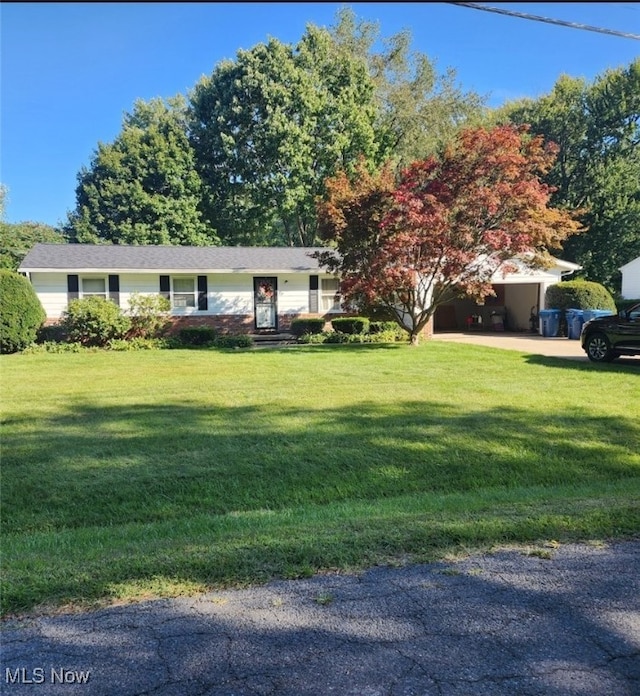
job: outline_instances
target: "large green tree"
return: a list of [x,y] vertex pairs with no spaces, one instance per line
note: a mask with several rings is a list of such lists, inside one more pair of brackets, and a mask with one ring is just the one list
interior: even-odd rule
[[480,124],[485,114],[485,98],[472,91],[464,91],[458,83],[455,69],[449,66],[440,73],[437,63],[428,56],[411,48],[412,36],[408,29],[388,37],[381,37],[379,23],[358,19],[351,8],[342,8],[337,15],[337,23],[332,29],[332,35],[339,46],[354,56],[364,56],[375,88],[376,117],[376,131],[383,150],[389,152],[395,162],[402,166],[434,154],[454,138],[461,129]]
[[64,231],[69,241],[85,243],[199,245],[218,243],[216,233],[204,223],[200,210],[202,191],[201,181],[194,165],[194,154],[187,138],[185,98],[179,96],[168,100],[136,101],[133,112],[125,115],[122,130],[112,144],[99,144],[88,168],[83,168],[78,176],[75,210],[70,213]]
[[7,223],[4,218],[8,188],[0,183],[0,267],[16,271],[22,260],[35,243],[64,243],[64,239],[59,230],[49,225],[43,223],[28,221],[16,223]]
[[640,58],[625,68],[605,71],[590,84],[586,80],[561,76],[551,93],[536,100],[525,100],[507,105],[497,117],[517,123],[530,123],[533,132],[559,144],[559,158],[544,181],[556,187],[553,199],[553,205],[583,209],[582,221],[588,229],[586,233],[568,239],[564,246],[563,256],[582,265],[585,278],[605,284],[612,292],[620,289],[619,267],[640,255]]
[[226,243],[312,245],[318,236],[314,200],[324,194],[324,181],[340,168],[351,169],[360,155],[372,162],[379,162],[387,153],[380,151],[375,132],[374,88],[364,59],[351,55],[337,45],[327,30],[309,26],[297,46],[286,45],[273,38],[246,51],[238,51],[236,59],[220,62],[211,75],[201,79],[190,94],[191,136],[201,175],[206,186],[207,216]]

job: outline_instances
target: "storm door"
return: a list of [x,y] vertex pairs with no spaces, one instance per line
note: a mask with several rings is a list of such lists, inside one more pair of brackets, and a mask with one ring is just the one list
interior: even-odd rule
[[254,277],[254,293],[255,325],[257,330],[275,330],[277,327],[277,277]]

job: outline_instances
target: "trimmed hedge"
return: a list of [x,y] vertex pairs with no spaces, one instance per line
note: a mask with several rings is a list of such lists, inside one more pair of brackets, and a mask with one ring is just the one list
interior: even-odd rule
[[16,272],[3,268],[0,272],[0,353],[6,354],[18,352],[24,349],[36,340],[37,332],[47,316],[29,280]]
[[299,337],[305,334],[318,334],[322,333],[325,324],[325,320],[321,318],[301,318],[292,320],[290,329],[291,333],[298,337]]
[[336,317],[331,322],[332,328],[336,331],[345,334],[364,334],[369,332],[370,320],[366,317]]
[[613,297],[607,289],[599,283],[583,280],[574,280],[559,283],[548,288],[545,297],[546,308],[564,310],[573,308],[578,309],[601,309],[616,312],[616,305]]
[[249,334],[240,334],[234,335],[230,334],[226,334],[215,339],[214,345],[219,348],[248,348],[254,346],[254,340]]
[[398,332],[399,335],[403,335],[407,332],[403,330],[396,321],[370,321],[369,333],[373,334],[387,332]]
[[203,326],[196,327],[186,327],[179,330],[178,337],[182,345],[195,346],[201,346],[213,344],[217,337],[217,333],[214,328]]

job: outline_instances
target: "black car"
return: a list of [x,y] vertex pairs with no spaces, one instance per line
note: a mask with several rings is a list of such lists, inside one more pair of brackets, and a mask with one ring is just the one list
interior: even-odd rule
[[615,315],[598,317],[584,323],[581,332],[580,339],[581,345],[590,360],[597,362],[608,362],[622,355],[640,355],[640,303]]

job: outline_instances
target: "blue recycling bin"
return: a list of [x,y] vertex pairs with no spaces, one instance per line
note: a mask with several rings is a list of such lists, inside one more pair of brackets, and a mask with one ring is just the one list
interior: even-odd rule
[[590,309],[588,310],[583,310],[584,318],[584,322],[590,321],[592,319],[605,316],[615,316],[616,312],[610,310],[598,309]]
[[580,337],[581,330],[584,323],[584,312],[580,309],[566,309],[567,327],[567,334],[569,339],[578,340]]
[[541,329],[543,337],[554,337],[558,336],[560,324],[561,310],[549,309],[547,310],[539,310],[539,316]]

